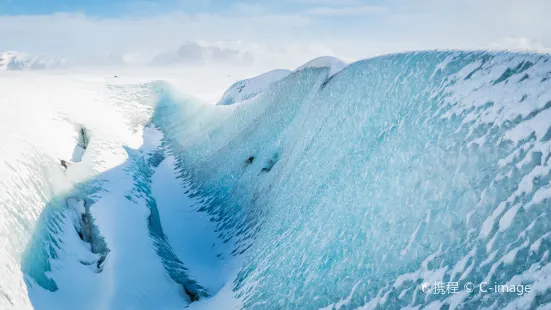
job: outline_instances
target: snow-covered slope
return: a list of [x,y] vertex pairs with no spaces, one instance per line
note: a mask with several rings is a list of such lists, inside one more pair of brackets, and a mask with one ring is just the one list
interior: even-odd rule
[[62,58],[55,58],[39,56],[33,56],[25,53],[10,51],[6,52],[0,53],[0,71],[5,70],[33,70],[53,68],[58,68],[64,66],[66,61]]
[[233,84],[224,94],[217,105],[229,105],[253,98],[262,92],[276,82],[289,75],[291,71],[278,69],[277,70],[273,70],[252,78],[240,81]]
[[[57,77],[1,75],[0,102],[0,145],[7,146],[0,154],[0,244],[6,253],[0,256],[0,309],[180,309],[189,305],[189,309],[480,309],[534,309],[550,305],[551,259],[551,59],[548,55],[471,52],[424,52],[383,56],[343,66],[311,63],[272,83],[251,99],[225,107],[202,103],[184,95],[165,82],[132,85]],[[521,294],[483,290],[496,284],[527,288]],[[439,283],[457,282],[457,290],[441,293]]]
[[146,100],[150,88],[142,85],[125,86],[107,85],[102,80],[80,79],[69,76],[26,72],[9,72],[0,77],[0,141],[2,148],[0,155],[0,244],[4,251],[0,258],[0,309],[148,309],[175,309],[184,307],[191,299],[205,294],[188,275],[186,269],[175,255],[159,225],[155,202],[143,194],[152,190],[150,163],[158,163],[154,151],[162,135],[152,128],[144,128],[152,111]]

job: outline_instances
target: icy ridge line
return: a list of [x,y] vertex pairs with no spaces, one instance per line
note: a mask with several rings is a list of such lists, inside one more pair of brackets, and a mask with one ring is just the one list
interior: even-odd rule
[[346,68],[347,64],[341,60],[337,58],[329,56],[323,56],[307,62],[293,71],[278,69],[264,73],[255,77],[236,82],[227,90],[217,104],[218,105],[229,105],[252,99],[264,91],[277,82],[285,78],[290,74],[299,72],[311,68],[326,68],[328,71],[328,79],[332,78],[335,74]]

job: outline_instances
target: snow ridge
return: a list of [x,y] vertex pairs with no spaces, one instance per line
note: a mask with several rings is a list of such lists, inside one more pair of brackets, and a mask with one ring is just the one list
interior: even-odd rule
[[277,69],[261,74],[261,75],[234,83],[224,94],[217,104],[218,105],[229,105],[241,102],[255,97],[261,93],[273,84],[289,75],[291,72],[287,70]]

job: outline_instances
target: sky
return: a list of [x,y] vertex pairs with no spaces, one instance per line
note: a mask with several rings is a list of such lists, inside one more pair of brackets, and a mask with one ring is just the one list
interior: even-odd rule
[[196,0],[0,0],[0,51],[20,51],[28,54],[66,57],[77,63],[96,65],[172,65],[176,64],[199,65],[208,63],[292,69],[312,58],[327,55],[350,61],[396,52],[433,49],[517,49],[549,52],[551,45],[551,25],[548,21],[551,4],[549,0],[358,0],[276,0],[272,1]]

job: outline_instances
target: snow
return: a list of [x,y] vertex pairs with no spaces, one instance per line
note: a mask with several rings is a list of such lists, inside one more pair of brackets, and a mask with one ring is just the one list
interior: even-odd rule
[[[2,309],[24,309],[33,307],[37,309],[171,309],[184,307],[190,302],[181,285],[168,276],[165,265],[158,255],[154,239],[150,237],[149,217],[150,209],[135,186],[131,172],[137,163],[129,156],[134,148],[145,157],[150,156],[150,150],[159,148],[160,132],[144,127],[152,111],[146,100],[143,85],[109,86],[104,82],[57,74],[56,73],[5,73],[1,77],[3,86],[0,90],[2,108],[8,112],[1,115],[0,144],[11,145],[0,153],[0,170],[10,178],[1,178],[1,187],[9,190],[0,192],[3,208],[0,222],[2,247],[14,249],[2,257],[3,274],[0,278],[1,287],[7,287],[7,298],[1,298]],[[91,137],[80,162],[72,162],[64,172],[59,160],[71,161],[74,149],[81,146],[79,131],[84,126]],[[85,199],[98,234],[92,229],[92,244],[80,239],[78,231],[83,229],[80,218],[85,212]],[[101,244],[98,238],[104,239],[109,249],[104,262],[100,261]],[[44,252],[52,241],[56,240],[51,251]],[[20,270],[29,276],[24,278]],[[22,120],[15,123],[9,119]],[[99,184],[102,191],[95,190]],[[30,86],[33,92],[25,91]]]
[[197,199],[191,198],[186,192],[191,190],[191,185],[179,179],[174,169],[175,161],[174,156],[168,156],[159,166],[152,178],[152,194],[156,199],[161,218],[162,227],[169,243],[173,245],[174,250],[183,263],[189,268],[190,274],[210,292],[214,295],[224,286],[228,279],[226,262],[223,257],[217,255],[221,253],[227,254],[227,250],[220,243],[215,233],[215,227],[206,215],[196,210],[203,204]]
[[[422,52],[383,56],[347,65],[333,58],[319,58],[292,72],[278,71],[242,82],[243,95],[231,86],[224,98],[240,103],[227,106],[213,105],[233,81],[242,80],[251,73],[203,72],[164,72],[142,71],[0,72],[0,205],[0,245],[5,251],[0,257],[0,309],[278,309],[433,308],[450,307],[531,309],[548,304],[549,272],[551,185],[550,139],[551,59],[546,55],[473,52]],[[534,285],[530,294],[503,297],[500,293],[468,294],[461,285],[482,280]],[[427,295],[421,292],[419,283],[452,280],[460,281],[458,295]],[[86,130],[89,142],[83,147],[81,128]],[[60,161],[71,161],[65,170]]]
[[52,58],[41,56],[35,56],[20,52],[14,51],[10,51],[6,52],[0,52],[0,71],[17,70],[26,70],[47,69],[51,69],[65,66],[64,65],[66,61],[62,58]]
[[[123,136],[132,145],[132,135],[121,129],[120,120],[115,108],[111,105],[113,101],[94,92],[95,85],[76,80],[51,77],[45,80],[41,75],[12,73],[1,75],[0,99],[0,108],[4,111],[0,116],[0,143],[3,147],[0,153],[0,169],[4,177],[0,178],[0,200],[2,217],[0,221],[0,242],[3,249],[10,249],[2,256],[0,284],[6,291],[10,301],[6,305],[3,297],[0,302],[3,309],[26,309],[31,307],[28,295],[41,290],[37,284],[28,291],[22,272],[34,274],[45,286],[49,281],[44,277],[39,277],[36,271],[49,264],[40,251],[24,250],[32,244],[39,244],[46,239],[37,232],[47,229],[47,225],[39,219],[48,219],[61,203],[65,203],[64,199],[54,200],[59,194],[70,191],[74,182],[80,182],[101,171],[117,165],[116,153],[93,168],[75,169],[68,173],[72,178],[67,177],[60,165],[60,159],[70,160],[74,148],[78,141],[78,134],[74,127],[74,123],[87,123],[91,128],[101,124],[96,132],[98,138],[107,131],[110,140],[115,141]],[[73,227],[71,233],[62,227],[69,225],[74,227],[73,214],[60,220],[62,224],[58,238],[67,245],[67,250],[81,258],[91,256],[82,252],[82,246]],[[97,110],[108,112],[100,119],[96,119]],[[69,271],[71,275],[80,274],[80,269]],[[82,273],[82,282],[88,278]]]
[[290,74],[291,71],[279,69],[277,70],[273,70],[252,78],[237,82],[228,89],[217,104],[220,105],[229,105],[241,102],[255,97],[264,91],[273,84],[282,79]]

